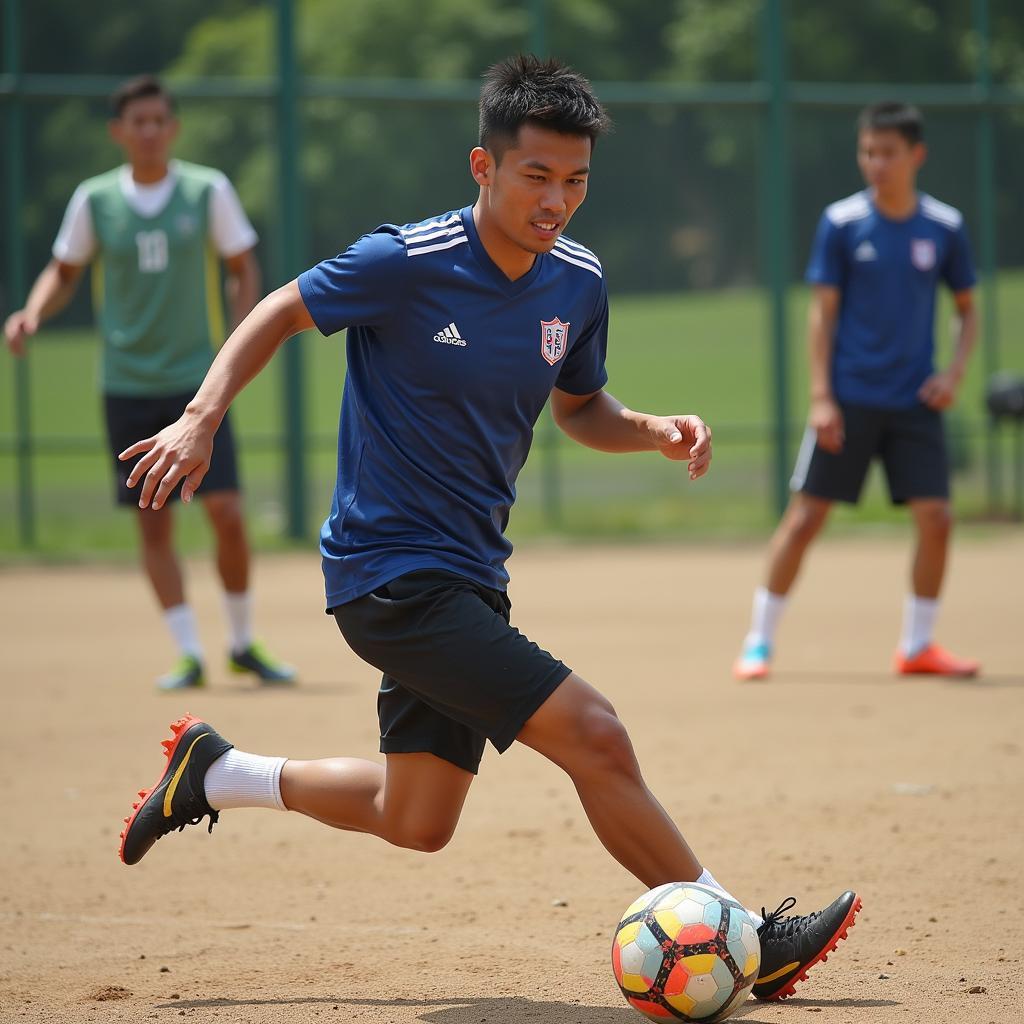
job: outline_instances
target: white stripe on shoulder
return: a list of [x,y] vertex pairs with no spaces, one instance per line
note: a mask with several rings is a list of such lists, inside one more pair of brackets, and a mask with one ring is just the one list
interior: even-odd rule
[[595,266],[590,260],[578,259],[573,255],[569,255],[565,249],[560,249],[557,245],[550,250],[550,255],[581,268],[586,269],[600,278],[604,277],[600,265]]
[[561,236],[556,240],[556,245],[562,246],[576,254],[589,257],[600,266],[600,261],[594,252],[577,242],[565,236]]
[[948,227],[955,230],[961,226],[963,219],[961,212],[955,208],[936,199],[930,195],[924,194],[921,198],[920,208],[923,215]]
[[414,247],[407,247],[407,255],[411,257],[433,252],[448,249],[460,245],[468,243],[468,239],[463,233],[461,236],[442,242],[431,245]]
[[448,227],[417,235],[413,237],[404,236],[407,246],[411,246],[418,245],[424,242],[443,237],[451,237],[465,234],[464,227],[461,222]]
[[407,238],[426,232],[429,232],[452,224],[456,222],[461,222],[461,215],[458,211],[451,214],[446,217],[429,220],[410,227],[403,227],[399,229],[400,233]]
[[864,193],[859,192],[831,204],[826,208],[825,213],[831,223],[838,227],[868,217],[871,211],[871,206]]
[[561,240],[557,240],[555,244],[554,249],[564,253],[568,256],[576,259],[583,260],[595,266],[598,270],[602,269],[600,262],[597,257],[587,250],[579,250],[562,244]]

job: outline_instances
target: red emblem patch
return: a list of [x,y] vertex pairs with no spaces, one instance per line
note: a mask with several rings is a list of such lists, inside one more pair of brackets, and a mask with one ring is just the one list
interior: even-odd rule
[[570,323],[563,323],[557,317],[551,321],[541,321],[541,353],[543,357],[549,364],[553,365],[562,358],[566,350]]

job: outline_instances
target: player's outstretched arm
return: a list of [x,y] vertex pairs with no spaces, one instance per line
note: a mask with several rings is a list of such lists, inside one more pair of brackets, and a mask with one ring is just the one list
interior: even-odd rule
[[176,485],[184,479],[181,498],[187,502],[191,499],[209,468],[214,436],[231,402],[247,383],[257,375],[285,340],[313,325],[295,280],[260,301],[222,346],[197,393],[179,419],[154,436],[137,442],[118,455],[122,461],[142,454],[128,477],[127,484],[131,488],[143,480],[138,507],[160,509]]
[[551,409],[556,424],[570,437],[586,447],[609,452],[657,451],[675,461],[687,461],[690,480],[696,480],[707,472],[712,458],[711,429],[696,415],[657,416],[630,410],[603,389],[585,396],[573,395],[555,388],[551,395]]
[[17,356],[24,355],[26,339],[34,335],[42,323],[59,313],[71,300],[84,270],[83,266],[64,263],[53,258],[43,270],[32,287],[24,308],[13,313],[6,319],[4,331],[6,344],[11,353]]
[[808,342],[810,393],[809,424],[816,433],[818,446],[836,455],[842,450],[845,438],[843,414],[832,392],[832,366],[833,342],[841,299],[841,289],[831,285],[815,285],[808,313]]

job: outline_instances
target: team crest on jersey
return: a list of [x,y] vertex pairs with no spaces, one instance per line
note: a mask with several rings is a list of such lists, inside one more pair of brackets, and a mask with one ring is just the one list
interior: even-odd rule
[[551,321],[541,321],[541,353],[543,357],[549,364],[553,365],[561,359],[566,352],[570,323],[563,323],[557,317]]
[[928,271],[934,268],[936,261],[936,246],[933,239],[911,239],[911,257],[914,267],[921,271]]

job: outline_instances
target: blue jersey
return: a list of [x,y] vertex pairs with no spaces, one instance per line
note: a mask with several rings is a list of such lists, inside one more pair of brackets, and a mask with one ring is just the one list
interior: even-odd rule
[[591,251],[563,236],[523,277],[511,282],[489,257],[476,233],[471,207],[412,225],[379,227],[334,259],[327,260],[298,277],[301,295],[317,328],[326,336],[348,327],[346,376],[340,418],[337,481],[330,514],[320,532],[328,608],[350,601],[407,572],[423,568],[444,568],[501,591],[509,583],[504,564],[512,548],[503,535],[515,496],[516,478],[530,450],[534,426],[553,387],[580,396],[600,390],[606,382],[607,297],[600,263]]
[[838,401],[897,410],[918,405],[917,390],[934,371],[934,314],[937,286],[941,279],[955,292],[970,288],[977,282],[961,212],[922,193],[915,213],[908,220],[894,221],[880,214],[866,190],[828,206],[821,217],[806,274],[808,283],[837,286],[841,291],[840,311],[833,345],[832,388]]

